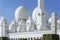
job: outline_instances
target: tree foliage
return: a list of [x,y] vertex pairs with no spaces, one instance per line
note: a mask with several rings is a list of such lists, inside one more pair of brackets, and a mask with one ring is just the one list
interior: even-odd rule
[[44,34],[43,36],[43,40],[59,40],[59,35],[55,34]]

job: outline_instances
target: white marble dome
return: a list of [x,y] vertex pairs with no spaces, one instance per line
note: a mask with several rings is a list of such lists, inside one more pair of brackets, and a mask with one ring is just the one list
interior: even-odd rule
[[33,12],[32,14],[32,18],[34,21],[34,23],[36,19],[37,21],[37,15],[38,7],[36,7]]
[[20,6],[16,9],[15,14],[15,19],[27,19],[29,17],[29,13],[28,9],[23,6]]
[[[32,14],[32,18],[35,22],[37,19],[38,14],[39,16],[42,16],[43,13],[44,15],[45,20],[48,20],[48,14],[46,10],[44,9],[42,9],[38,7],[36,7],[33,12]],[[41,14],[39,14],[39,13],[40,13]]]

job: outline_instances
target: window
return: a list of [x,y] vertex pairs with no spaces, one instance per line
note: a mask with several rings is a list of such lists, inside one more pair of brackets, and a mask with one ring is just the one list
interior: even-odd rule
[[23,21],[26,21],[26,19],[23,19]]
[[40,13],[37,14],[40,16]]
[[44,13],[41,14],[44,15]]

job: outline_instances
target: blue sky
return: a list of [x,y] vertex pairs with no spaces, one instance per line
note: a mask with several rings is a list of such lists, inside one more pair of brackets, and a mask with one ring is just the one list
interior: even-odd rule
[[[37,5],[37,0],[0,0],[0,16],[2,16],[6,17],[9,22],[15,19],[14,16],[15,18],[14,14],[15,16],[15,11],[18,6],[22,6],[20,5],[22,4],[29,9],[30,13],[30,17],[31,16],[34,9]],[[55,11],[57,13],[57,17],[60,18],[60,0],[43,0],[45,1],[44,5],[46,10],[48,11],[49,16],[50,18],[51,13]]]

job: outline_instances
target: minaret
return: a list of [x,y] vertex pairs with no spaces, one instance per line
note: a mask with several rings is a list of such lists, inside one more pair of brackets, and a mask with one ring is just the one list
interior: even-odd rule
[[46,26],[48,19],[48,13],[47,12],[44,8],[44,0],[38,0],[38,5],[34,10],[32,16],[32,17],[34,21],[37,26],[37,30],[46,30],[46,28],[47,24]]
[[51,17],[52,17],[51,29],[53,34],[57,34],[57,19],[56,14],[57,13],[53,12]]
[[38,0],[38,7],[40,8],[44,8],[44,0]]
[[7,34],[8,30],[8,24],[6,18],[2,17],[0,23],[0,40],[9,40],[8,36],[8,32]]

